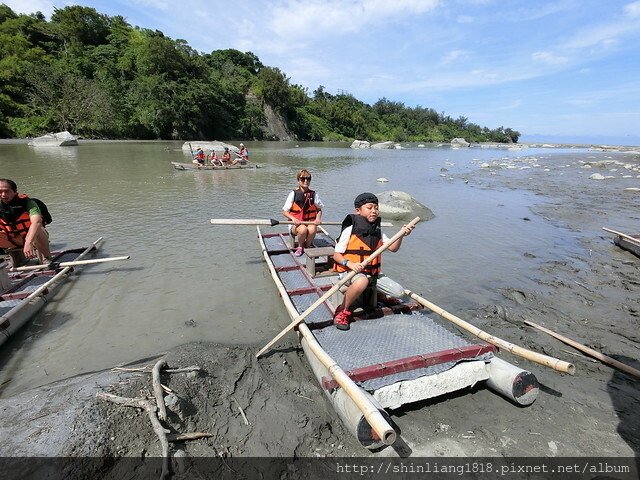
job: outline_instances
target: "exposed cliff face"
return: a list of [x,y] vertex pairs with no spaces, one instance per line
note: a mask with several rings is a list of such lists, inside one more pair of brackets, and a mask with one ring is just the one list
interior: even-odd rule
[[278,113],[273,110],[271,106],[265,103],[263,105],[263,109],[266,121],[266,125],[263,129],[266,137],[276,137],[278,140],[287,141],[295,140],[295,135],[291,132],[289,130],[283,117]]
[[284,141],[291,141],[296,139],[296,136],[289,129],[284,118],[267,103],[253,95],[249,94],[246,98],[247,103],[252,103],[259,106],[263,111],[265,123],[259,127],[262,131],[265,139],[279,140]]

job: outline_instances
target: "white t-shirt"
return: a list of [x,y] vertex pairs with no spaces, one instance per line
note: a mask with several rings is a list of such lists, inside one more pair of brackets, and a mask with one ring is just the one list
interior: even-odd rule
[[[290,211],[293,204],[294,196],[294,191],[291,191],[288,196],[284,205],[283,208],[284,211],[288,212]],[[324,206],[317,192],[315,192],[314,195],[314,203],[318,209],[322,209]]]
[[[343,254],[347,249],[349,239],[351,235],[352,230],[353,226],[349,226],[343,230],[341,234],[335,247],[335,252]],[[383,243],[389,242],[389,238],[386,234],[382,233],[382,239]]]

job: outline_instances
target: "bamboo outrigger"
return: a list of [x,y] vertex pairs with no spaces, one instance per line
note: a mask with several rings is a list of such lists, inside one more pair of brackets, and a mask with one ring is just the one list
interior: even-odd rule
[[53,254],[53,262],[42,265],[29,265],[10,269],[8,264],[0,262],[0,274],[3,280],[0,284],[0,347],[43,307],[54,295],[75,269],[87,264],[101,263],[106,261],[125,260],[128,256],[83,260],[86,256],[98,250],[103,237],[100,237],[89,247],[64,250]]
[[[470,341],[444,327],[424,312],[422,298],[412,293],[401,300],[378,301],[375,290],[366,290],[362,301],[355,311],[354,322],[349,331],[338,331],[332,324],[333,312],[343,299],[340,290],[325,300],[320,300],[339,283],[331,268],[334,242],[323,228],[315,239],[313,248],[306,249],[302,258],[292,255],[295,239],[286,232],[267,233],[258,228],[258,234],[264,257],[288,313],[295,323],[304,316],[297,325],[299,340],[309,363],[325,394],[347,428],[363,446],[373,449],[394,443],[396,436],[388,412],[405,404],[435,397],[482,383],[519,405],[529,405],[535,401],[539,390],[537,379],[533,374],[495,357],[496,347],[490,343]],[[573,365],[542,355],[545,365],[573,374]]]
[[603,227],[603,230],[617,235],[615,239],[614,238],[614,243],[621,248],[630,252],[640,257],[640,235],[631,235],[620,232],[607,228]]

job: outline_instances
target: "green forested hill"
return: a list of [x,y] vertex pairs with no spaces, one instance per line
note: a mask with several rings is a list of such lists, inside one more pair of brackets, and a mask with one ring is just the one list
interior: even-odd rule
[[110,17],[87,7],[73,6],[56,10],[48,22],[42,14],[18,15],[5,5],[0,4],[0,137],[26,137],[64,130],[89,138],[172,139],[266,139],[264,103],[282,116],[290,131],[300,140],[339,140],[353,139],[407,141],[448,141],[455,137],[463,137],[469,141],[516,142],[520,134],[508,128],[489,129],[470,123],[463,117],[455,119],[429,108],[411,107],[384,98],[370,106],[347,94],[331,95],[321,86],[311,93],[304,87],[290,83],[285,74],[276,67],[264,66],[254,54],[230,49],[199,53],[182,40],[173,40],[156,31],[131,26],[120,16]]

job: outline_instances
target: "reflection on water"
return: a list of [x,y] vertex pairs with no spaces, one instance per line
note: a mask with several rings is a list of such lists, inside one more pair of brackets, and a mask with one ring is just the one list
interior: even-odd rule
[[[559,232],[528,212],[535,199],[524,192],[482,190],[442,176],[441,168],[454,175],[476,167],[471,160],[500,158],[505,152],[488,149],[455,150],[431,148],[392,150],[352,150],[342,145],[279,143],[249,143],[252,159],[265,168],[221,171],[175,171],[169,161],[186,161],[179,142],[88,142],[76,147],[37,150],[24,144],[0,144],[0,177],[14,178],[22,192],[45,199],[55,220],[49,228],[54,248],[88,245],[98,237],[105,237],[103,255],[131,255],[131,261],[87,267],[62,289],[61,293],[0,352],[0,395],[5,396],[38,385],[83,372],[102,369],[164,351],[176,345],[199,340],[235,343],[262,343],[276,335],[289,320],[262,259],[254,226],[210,226],[210,218],[283,218],[280,213],[289,189],[295,187],[295,172],[304,167],[313,173],[312,188],[319,192],[325,204],[324,220],[340,220],[353,209],[353,198],[362,191],[402,190],[409,193],[432,210],[437,217],[417,227],[398,253],[384,255],[385,272],[450,311],[491,302],[497,285],[528,283],[527,270],[554,248],[573,248]],[[376,183],[378,177],[387,177],[390,183]],[[526,251],[538,259],[522,257]]]

